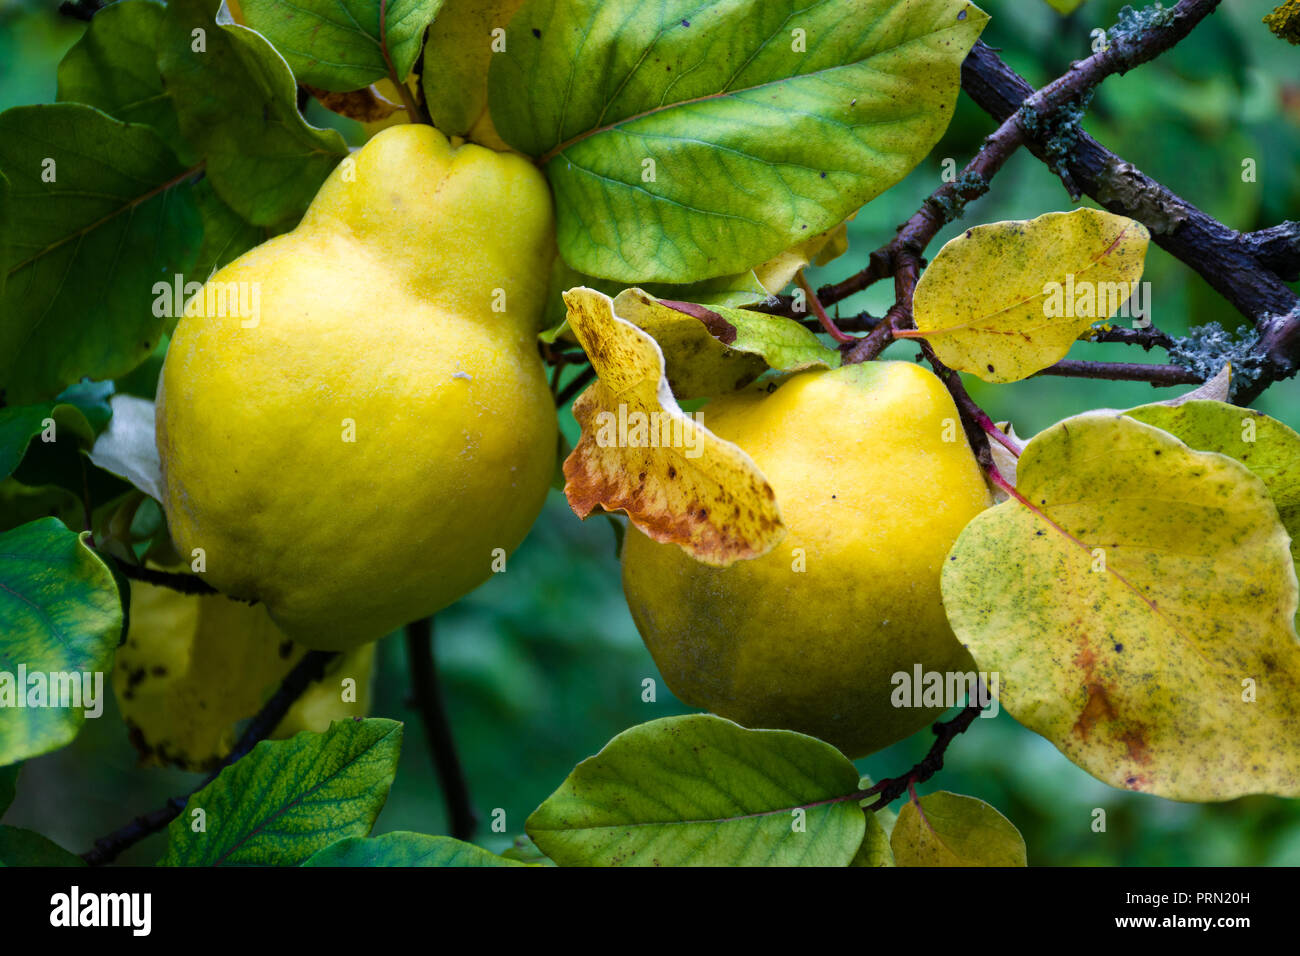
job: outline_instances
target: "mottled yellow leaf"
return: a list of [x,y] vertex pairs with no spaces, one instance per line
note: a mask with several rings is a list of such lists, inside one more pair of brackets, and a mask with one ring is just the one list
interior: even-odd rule
[[1184,396],[1166,403],[1155,403],[1130,409],[1126,414],[1170,433],[1194,449],[1221,453],[1240,461],[1264,482],[1285,528],[1290,535],[1293,558],[1300,562],[1300,435],[1281,422],[1257,411],[1217,401]]
[[625,511],[634,525],[658,542],[673,542],[704,563],[724,567],[737,560],[763,555],[785,535],[772,487],[750,457],[737,446],[719,438],[679,407],[665,379],[664,356],[654,337],[615,314],[613,299],[595,290],[577,287],[564,293],[571,327],[595,368],[599,378],[574,401],[573,413],[583,431],[580,440],[564,464],[566,495],[574,512],[584,519],[596,508]]
[[917,329],[913,336],[927,338],[944,364],[990,382],[1003,383],[1023,379],[1063,358],[1079,335],[1095,321],[1112,317],[1127,300],[1141,276],[1149,234],[1141,223],[1100,210],[1081,208],[1069,213],[1050,213],[1028,221],[1008,221],[975,227],[945,244],[919,280],[914,297],[914,317]]
[[1006,501],[972,520],[951,550],[941,581],[949,621],[982,669],[1000,673],[1000,702],[1018,721],[1043,736],[1092,775],[1114,786],[1182,800],[1224,800],[1251,793],[1300,794],[1300,644],[1294,626],[1299,590],[1285,530],[1263,481],[1238,462],[1220,454],[1193,450],[1169,433],[1108,410],[1066,419],[1031,439],[1019,461],[1019,499]]
[[[143,763],[199,771],[214,769],[233,747],[238,722],[252,716],[306,652],[280,632],[262,605],[247,605],[218,594],[191,596],[160,586],[135,582],[131,588],[131,614],[126,642],[117,650],[112,679],[119,708]],[[325,678],[302,694],[273,734],[277,738],[308,729],[323,733],[333,720],[367,716],[374,644],[368,644],[336,659]],[[355,701],[344,703],[339,682],[346,676],[355,680]]]
[[1026,848],[1023,838],[1015,826],[992,806],[978,799],[945,791],[939,791],[920,798],[920,809],[910,801],[900,810],[890,840],[895,865],[902,867],[1022,867],[1027,865]]

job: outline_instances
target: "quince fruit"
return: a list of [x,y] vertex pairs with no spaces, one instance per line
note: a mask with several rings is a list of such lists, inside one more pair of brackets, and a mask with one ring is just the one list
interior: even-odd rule
[[940,594],[941,565],[963,526],[991,503],[988,489],[959,424],[958,413],[946,389],[933,374],[909,362],[873,362],[792,375],[770,393],[766,383],[714,400],[701,410],[706,427],[750,454],[774,489],[788,534],[774,551],[721,569],[700,563],[673,543],[657,543],[631,527],[623,551],[623,586],[634,621],[673,693],[688,703],[752,727],[793,729],[824,739],[856,759],[917,731],[942,713],[943,708],[895,707],[891,699],[897,673],[972,671],[974,663],[947,624]]
[[166,492],[164,506],[178,553],[215,588],[235,598],[260,600],[287,636],[309,648],[346,651],[447,606],[483,582],[525,536],[543,504],[553,474],[557,440],[556,412],[535,342],[555,246],[551,198],[543,175],[527,160],[470,144],[455,146],[430,126],[405,124],[383,131],[334,170],[295,229],[251,250],[215,274],[187,305],[170,344],[158,386],[157,435]]

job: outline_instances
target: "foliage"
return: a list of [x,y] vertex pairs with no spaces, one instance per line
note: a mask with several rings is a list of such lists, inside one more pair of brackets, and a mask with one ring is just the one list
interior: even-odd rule
[[[132,862],[330,866],[703,865],[969,866],[1059,862],[1297,862],[1300,846],[1298,797],[1300,456],[1290,314],[1235,316],[1217,295],[1237,281],[1162,243],[1180,219],[1147,221],[1114,190],[1099,209],[1060,211],[1085,130],[1242,233],[1298,217],[1300,116],[1285,63],[1292,7],[1223,9],[1174,45],[1170,10],[1062,0],[1035,5],[953,0],[717,4],[576,0],[414,0],[376,4],[117,0],[79,29],[25,5],[0,9],[17,26],[0,44],[22,68],[0,78],[0,288],[0,704],[26,693],[6,673],[112,674],[153,688],[167,667],[217,657],[187,674],[196,699],[221,705],[164,747],[134,719],[124,683],[99,720],[83,708],[32,706],[0,713],[0,815],[0,865],[81,865],[69,850],[122,823],[120,809],[192,791],[167,831],[126,851]],[[932,772],[913,738],[854,763],[816,737],[682,712],[630,627],[604,522],[579,526],[557,492],[505,574],[440,614],[442,671],[479,806],[494,809],[482,847],[441,835],[430,769],[402,739],[420,739],[405,687],[422,677],[390,638],[376,645],[375,715],[241,747],[238,721],[269,737],[302,650],[279,654],[274,630],[240,625],[246,659],[197,624],[200,606],[247,612],[186,571],[164,518],[167,481],[154,443],[152,394],[183,303],[218,269],[296,226],[325,180],[385,124],[430,121],[449,135],[535,160],[554,195],[557,248],[540,340],[564,436],[563,497],[578,516],[611,511],[716,571],[769,553],[785,534],[779,497],[744,447],[715,436],[695,414],[702,403],[744,387],[776,389],[800,372],[923,352],[956,401],[958,429],[1003,499],[966,525],[940,572],[947,618],[1010,716],[978,721],[948,757],[941,791],[915,796]],[[979,148],[992,126],[962,91],[961,64],[981,33],[1038,87],[1102,45],[1153,82],[1082,81],[1051,105],[1021,110],[1015,135]],[[219,772],[203,781],[176,770],[141,771],[103,811],[50,820],[43,798],[129,754],[125,725],[160,763]],[[1155,327],[1121,325],[1120,297],[1104,308],[1045,316],[1048,288],[1085,281],[1157,288]],[[676,429],[690,448],[609,446],[598,429],[629,410]],[[1147,385],[1208,380],[1228,366],[1231,393],[1172,404],[1153,403]],[[151,626],[136,609],[164,585],[185,589],[157,641],[118,647]],[[1166,353],[1145,372],[1109,361],[1124,340]],[[1115,841],[1078,820],[1107,808]],[[1169,810],[1123,791],[1207,804]],[[1045,162],[996,155],[1028,141]],[[346,542],[384,553],[372,529]],[[1262,188],[1240,171],[1243,155],[1259,166]],[[896,817],[877,804],[912,791]],[[1214,399],[1258,400],[1259,412]]]

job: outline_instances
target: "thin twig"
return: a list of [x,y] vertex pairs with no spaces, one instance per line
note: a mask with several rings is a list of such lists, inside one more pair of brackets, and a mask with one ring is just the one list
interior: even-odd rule
[[460,840],[471,840],[477,828],[478,819],[470,797],[466,776],[458,755],[436,667],[434,618],[426,618],[406,626],[406,638],[414,702],[422,717],[432,757],[448,811],[451,835]]
[[596,377],[596,373],[593,367],[588,366],[584,369],[570,382],[560,392],[556,399],[556,407],[563,407],[570,401]]
[[914,788],[916,784],[923,783],[942,769],[945,752],[953,739],[967,730],[983,709],[981,704],[974,702],[968,704],[961,712],[949,721],[936,723],[930,728],[937,738],[925,757],[904,774],[876,782],[872,787],[863,792],[863,797],[878,794],[877,799],[864,809],[873,812],[879,810]]
[[1204,380],[1199,374],[1182,366],[1157,364],[1101,362],[1074,360],[1063,360],[1038,372],[1034,376],[1049,376],[1145,382],[1155,387],[1163,387],[1190,384],[1199,384]]
[[250,721],[232,749],[213,771],[196,787],[184,796],[170,798],[164,806],[134,819],[122,828],[96,840],[92,849],[82,854],[81,858],[91,867],[110,863],[128,848],[165,827],[184,810],[190,798],[214,781],[222,771],[249,753],[256,744],[270,735],[309,686],[322,678],[329,662],[337,656],[337,652],[309,651],[293,668],[273,695]]
[[840,344],[853,343],[857,341],[854,337],[847,335],[838,328],[835,322],[826,312],[815,291],[811,286],[807,279],[803,269],[798,269],[795,275],[796,284],[804,293],[806,298],[823,330],[835,341]]
[[188,595],[205,595],[221,593],[197,575],[156,570],[143,565],[133,564],[114,555],[112,557],[118,569],[128,579],[163,587]]

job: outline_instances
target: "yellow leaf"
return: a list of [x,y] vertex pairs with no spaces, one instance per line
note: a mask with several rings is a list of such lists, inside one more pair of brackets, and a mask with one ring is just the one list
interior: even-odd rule
[[785,534],[773,489],[751,458],[736,445],[720,439],[679,407],[666,381],[663,352],[652,336],[615,314],[614,301],[602,293],[582,286],[564,293],[571,328],[598,372],[598,379],[574,401],[573,413],[582,429],[581,439],[564,464],[565,492],[573,511],[584,519],[596,508],[625,511],[632,523],[655,541],[676,543],[703,563],[723,567],[741,559],[760,556],[774,547]]
[[1146,405],[1128,410],[1125,414],[1170,433],[1194,449],[1220,453],[1240,461],[1265,483],[1284,527],[1292,537],[1291,547],[1295,561],[1300,562],[1300,435],[1283,423],[1255,410],[1200,397],[1203,386],[1194,392],[1166,402]]
[[[119,707],[144,764],[177,766],[192,771],[211,770],[233,747],[237,722],[252,716],[306,652],[281,632],[261,605],[249,605],[218,595],[187,595],[159,586],[134,581],[131,588],[131,615],[126,643],[118,649],[112,679]],[[331,720],[367,716],[373,644],[367,644],[335,660],[324,680],[306,689],[272,736],[289,736],[301,729],[326,730]],[[346,676],[356,680],[355,702],[344,703],[339,682]]]
[[1050,213],[1032,220],[1001,222],[972,228],[944,245],[917,283],[914,298],[915,337],[927,338],[944,364],[989,382],[1002,383],[1023,379],[1063,358],[1079,335],[1095,321],[1112,317],[1126,301],[1141,277],[1149,233],[1141,223],[1106,212],[1082,207],[1070,213]]
[[1239,463],[1221,454],[1193,450],[1167,432],[1111,410],[1068,418],[1031,439],[1019,461],[1019,500],[1009,500],[974,518],[954,545],[942,575],[943,600],[953,629],[983,670],[1000,674],[999,700],[1012,715],[1098,779],[1114,786],[1190,801],[1225,800],[1251,793],[1300,794],[1300,643],[1293,624],[1300,592],[1285,532],[1264,482]]

